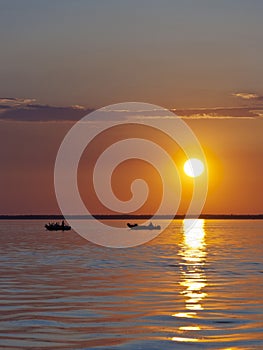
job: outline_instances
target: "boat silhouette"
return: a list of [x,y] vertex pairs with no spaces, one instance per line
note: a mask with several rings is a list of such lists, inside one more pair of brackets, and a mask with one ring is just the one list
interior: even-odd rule
[[135,224],[127,223],[127,226],[132,230],[160,230],[161,228],[161,226],[159,225],[153,225],[151,221],[148,225],[138,225],[136,222]]
[[58,222],[54,223],[45,224],[45,226],[46,230],[51,231],[67,231],[71,230],[71,226],[67,225],[65,225],[64,221],[64,219],[60,225]]

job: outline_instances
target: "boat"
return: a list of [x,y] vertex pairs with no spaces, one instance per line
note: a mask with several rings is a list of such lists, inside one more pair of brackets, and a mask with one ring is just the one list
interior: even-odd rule
[[151,222],[147,225],[138,225],[137,223],[133,224],[127,223],[127,226],[132,230],[160,230],[161,228],[161,226],[159,225],[153,225]]
[[64,219],[60,225],[58,222],[54,223],[45,224],[45,226],[46,230],[51,231],[67,231],[71,230],[71,226],[67,225],[65,225],[64,221]]
[[133,224],[127,223],[127,225],[129,228],[133,228],[138,226],[138,224],[137,223]]

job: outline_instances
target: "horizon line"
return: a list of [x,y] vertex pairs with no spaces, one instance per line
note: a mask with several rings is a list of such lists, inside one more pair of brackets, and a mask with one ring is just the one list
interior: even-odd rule
[[[59,220],[68,218],[71,219],[90,219],[88,220],[97,219],[110,219],[116,220],[127,219],[150,219],[155,215],[151,214],[105,214],[83,215],[66,215],[66,217],[61,214],[0,214],[0,220],[6,220],[10,219],[17,220],[36,219],[34,220],[49,219],[55,219]],[[183,219],[187,218],[206,219],[240,219],[263,219],[263,213],[253,214],[232,214],[202,214],[198,215],[192,214],[193,215],[179,214],[174,215],[172,214],[164,214],[155,216],[158,219]]]

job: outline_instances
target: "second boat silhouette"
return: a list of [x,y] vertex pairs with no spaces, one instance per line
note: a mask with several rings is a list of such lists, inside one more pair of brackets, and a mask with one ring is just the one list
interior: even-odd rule
[[132,230],[160,230],[161,228],[161,226],[159,225],[153,225],[151,221],[148,225],[143,225],[133,224],[127,223],[127,226]]

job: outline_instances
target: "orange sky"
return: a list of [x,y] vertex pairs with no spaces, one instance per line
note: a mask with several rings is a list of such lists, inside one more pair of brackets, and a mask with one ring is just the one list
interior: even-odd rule
[[[209,168],[209,189],[206,203],[203,213],[262,213],[262,199],[263,189],[262,178],[263,166],[262,162],[263,150],[263,141],[262,136],[263,121],[259,119],[193,119],[186,122],[193,129],[202,145],[206,154]],[[63,137],[74,123],[68,122],[27,122],[7,121],[1,123],[0,139],[1,145],[1,205],[0,214],[35,214],[60,213],[55,198],[53,182],[53,170],[56,154]],[[152,195],[149,208],[145,207],[143,212],[148,212],[155,207],[154,200],[159,197],[158,184],[158,177],[143,165],[139,172],[132,170],[125,171],[129,174],[130,179],[148,172],[149,184],[155,185],[155,194]],[[180,174],[184,189],[181,207],[181,212],[185,211],[191,192],[191,179],[184,174],[180,157],[175,153],[175,158]],[[124,175],[120,173],[121,181],[117,182],[116,193],[125,198],[125,185],[128,196],[130,190],[127,176],[123,182]],[[80,189],[84,200],[88,203],[89,194],[84,184],[89,173],[87,169],[80,174]],[[98,208],[91,203],[95,212]]]

